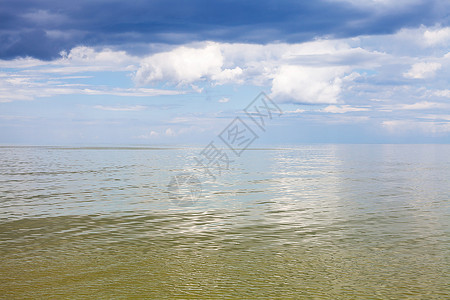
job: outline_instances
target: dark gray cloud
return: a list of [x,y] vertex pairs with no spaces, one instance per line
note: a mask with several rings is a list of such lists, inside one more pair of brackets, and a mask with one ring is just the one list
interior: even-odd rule
[[422,25],[449,24],[448,10],[450,6],[446,1],[426,0],[409,6],[374,10],[371,6],[357,7],[346,2],[326,1],[281,1],[229,0],[225,1],[197,0],[186,1],[180,0],[128,1],[82,1],[71,2],[48,0],[2,0],[0,4],[0,58],[9,59],[21,56],[30,56],[42,59],[50,59],[58,56],[60,51],[69,49],[77,45],[100,46],[111,46],[137,52],[142,51],[142,45],[149,43],[162,43],[175,44],[205,40],[265,43],[277,41],[293,43],[310,40],[320,36],[339,37],[392,33],[402,28]]

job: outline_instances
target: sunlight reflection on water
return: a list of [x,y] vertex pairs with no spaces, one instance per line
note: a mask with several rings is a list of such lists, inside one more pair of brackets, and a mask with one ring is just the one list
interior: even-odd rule
[[190,168],[189,162],[199,149],[66,148],[44,147],[1,147],[0,171],[0,250],[2,255],[0,293],[6,298],[67,296],[112,297],[145,295],[152,298],[256,298],[290,298],[306,297],[329,298],[448,297],[450,224],[450,147],[445,145],[317,145],[279,149],[249,150],[216,182],[201,179],[202,195],[192,206],[179,206],[170,199],[167,187],[172,176]]

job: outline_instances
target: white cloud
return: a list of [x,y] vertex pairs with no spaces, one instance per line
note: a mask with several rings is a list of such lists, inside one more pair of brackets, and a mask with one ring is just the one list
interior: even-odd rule
[[[87,72],[114,71],[132,71],[137,69],[136,65],[141,61],[138,57],[132,56],[123,51],[116,51],[106,48],[101,50],[97,50],[93,48],[84,46],[79,46],[72,49],[68,53],[64,51],[60,52],[61,58],[48,62],[39,62],[40,67],[39,72],[44,73],[69,74]],[[28,63],[33,63],[33,61],[29,61]]]
[[421,110],[437,108],[444,108],[449,106],[443,103],[430,102],[426,101],[421,101],[423,102],[420,102],[412,104],[406,104],[400,105],[400,108],[406,110]]
[[141,139],[154,139],[160,137],[160,133],[153,130],[150,131],[150,132],[136,137],[136,138]]
[[410,78],[421,79],[425,78],[432,77],[436,74],[434,73],[441,68],[441,64],[440,63],[430,62],[420,62],[422,63],[418,63],[414,64],[408,72],[404,73],[404,76]]
[[323,123],[328,124],[351,124],[368,122],[371,119],[367,116],[345,116],[341,115],[337,116],[335,115],[331,118],[322,120]]
[[419,118],[425,119],[438,120],[450,121],[450,115],[424,115]]
[[226,97],[222,98],[217,101],[220,103],[226,103],[230,101],[230,99]]
[[444,44],[450,42],[450,27],[446,27],[444,28],[440,28],[432,30],[432,29],[425,30],[423,34],[424,40],[427,45],[432,46]]
[[[48,75],[54,73],[63,74],[96,71],[136,71],[133,78],[137,84],[153,84],[170,82],[178,87],[189,84],[195,92],[201,93],[203,89],[196,83],[203,81],[213,85],[232,83],[271,86],[272,96],[278,100],[285,100],[300,103],[320,104],[324,103],[333,104],[338,103],[342,91],[360,77],[358,72],[351,72],[356,68],[377,67],[386,61],[386,55],[376,51],[368,51],[357,46],[351,46],[355,41],[345,40],[321,40],[297,44],[269,44],[265,45],[204,42],[186,45],[168,51],[155,54],[143,59],[129,55],[123,51],[114,51],[110,49],[97,50],[89,47],[76,47],[68,53],[62,53],[62,58],[39,67],[37,73]],[[65,86],[65,91],[51,83],[51,90],[43,94],[63,94],[77,93],[94,95],[105,94],[124,96],[128,94],[135,96],[147,93],[153,94],[150,89],[116,90],[99,89],[87,86],[83,87]],[[40,61],[21,61],[22,64],[40,64]],[[156,94],[166,94],[160,90],[152,90]]]
[[284,111],[285,114],[298,114],[303,113],[307,110],[299,109],[295,109],[297,110],[289,111]]
[[411,127],[411,121],[397,120],[386,120],[388,121],[384,121],[380,124],[388,130],[392,132],[394,132],[397,128],[401,127],[405,128],[406,127]]
[[[158,89],[120,88],[95,86],[87,84],[74,83],[69,79],[89,78],[93,76],[87,76],[85,72],[106,72],[131,71],[135,69],[134,64],[138,64],[139,58],[129,55],[124,51],[114,51],[110,49],[96,50],[93,48],[81,46],[72,49],[69,53],[61,52],[61,58],[51,61],[43,61],[31,58],[21,58],[8,61],[4,60],[0,60],[0,68],[5,69],[0,74],[0,102],[8,102],[18,100],[32,100],[38,97],[49,97],[57,95],[82,94],[89,95],[106,95],[139,97],[143,97],[161,95],[177,95],[185,92],[179,91]],[[68,76],[64,74],[78,74],[81,76]]]
[[[346,69],[350,64],[375,65],[379,63],[374,62],[384,55],[381,53],[367,51],[359,47],[351,47],[346,40],[319,40],[310,42],[295,44],[276,43],[264,45],[252,44],[204,42],[182,46],[166,52],[158,53],[144,59],[135,75],[135,81],[139,84],[155,84],[159,82],[170,82],[176,85],[192,84],[196,82],[206,81],[213,85],[231,83],[235,84],[270,85],[275,80],[276,85],[273,89],[283,95],[284,88],[277,85],[287,74],[289,67],[303,68],[308,74],[313,73],[310,81],[322,92],[317,91],[315,97],[319,94],[326,97],[327,93],[333,104],[341,86],[342,67]],[[327,74],[331,72],[334,82],[325,87],[317,87],[322,83],[328,82],[330,78]],[[351,81],[358,77],[353,75],[346,80]],[[316,103],[318,99],[313,99],[308,102]]]
[[149,135],[151,136],[149,137],[155,137],[159,136],[159,133],[155,131],[152,130]]
[[200,93],[202,93],[204,89],[205,88],[202,88],[196,85],[192,84],[191,83],[191,87],[195,92]]
[[[440,69],[439,74],[446,75],[448,55],[439,50],[416,46],[419,42],[423,44],[425,39],[432,41],[445,41],[447,29],[435,27],[431,28],[423,27],[404,30],[396,34],[380,36],[368,36],[351,39],[319,40],[295,44],[278,43],[262,45],[254,44],[203,42],[189,44],[143,58],[133,56],[123,51],[85,47],[76,47],[67,53],[63,53],[60,59],[48,62],[32,59],[19,59],[11,61],[0,61],[0,67],[8,68],[22,68],[27,72],[6,71],[6,80],[0,79],[0,101],[29,100],[36,98],[68,94],[129,96],[140,97],[159,95],[173,95],[191,92],[203,93],[203,87],[213,88],[221,84],[246,84],[271,89],[271,95],[275,101],[283,100],[297,103],[316,104],[343,104],[348,97],[356,98],[366,103],[371,99],[384,99],[389,103],[390,99],[407,99],[414,102],[408,95],[417,96],[416,102],[424,100],[433,101],[432,97],[450,97],[448,90],[435,90],[443,86],[429,86],[429,92],[422,92],[420,97],[406,87],[413,86],[401,77],[420,78],[430,78]],[[89,75],[89,71],[127,71],[134,79],[136,84],[156,84],[170,82],[176,86],[176,90],[168,90],[145,88],[115,88],[106,86],[76,85],[64,74]],[[328,112],[341,113],[352,111],[349,106],[332,106],[327,108]],[[188,86],[192,88],[184,92],[179,88]],[[392,109],[401,109],[400,104],[394,104]],[[440,80],[445,83],[445,76],[441,76]],[[415,50],[421,55],[410,54]],[[394,40],[398,40],[396,45],[391,45]],[[429,42],[440,45],[444,42]],[[379,105],[372,101],[370,105]],[[407,72],[401,73],[409,67]]]
[[50,97],[58,95],[68,95],[72,94],[85,95],[106,95],[132,97],[149,97],[163,95],[175,95],[184,94],[186,91],[178,90],[170,90],[146,88],[127,88],[99,87],[83,84],[71,84],[65,81],[72,78],[72,76],[66,77],[62,76],[57,79],[60,81],[55,81],[45,74],[31,74],[29,75],[13,72],[0,73],[0,102],[9,102],[19,100],[32,100],[36,98]]
[[444,90],[438,90],[434,92],[434,95],[440,97],[445,97],[450,98],[450,90],[448,89]]
[[188,136],[192,136],[193,133],[198,134],[206,131],[205,126],[200,127],[195,125],[188,125],[176,128],[171,127],[159,126],[155,129],[138,136],[133,137],[139,139],[144,139],[163,140],[167,138],[181,137],[182,138]]
[[331,105],[326,107],[321,111],[331,113],[338,113],[340,114],[350,112],[369,111],[369,109],[368,108],[358,107],[353,107],[349,105],[345,105],[339,106]]
[[392,134],[399,134],[420,132],[429,135],[435,135],[433,136],[445,134],[450,132],[450,122],[443,122],[429,121],[429,122],[410,120],[390,120],[382,122],[382,126]]
[[212,80],[216,81],[217,84],[223,84],[231,82],[241,83],[243,81],[238,78],[243,74],[243,70],[239,67],[237,67],[233,69],[226,69],[217,74],[212,75],[211,78]]
[[30,68],[44,65],[48,65],[48,62],[42,61],[41,60],[29,57],[24,57],[26,58],[18,58],[11,60],[0,60],[0,68]]
[[167,128],[165,131],[165,135],[168,136],[172,137],[177,135],[175,131],[171,128]]
[[414,58],[424,58],[428,56],[441,56],[448,52],[448,48],[450,45],[450,40],[447,36],[447,33],[450,32],[450,27],[433,26],[433,27],[420,26],[415,28],[405,28],[398,31],[397,33],[374,36],[362,36],[357,38],[363,42],[363,48],[366,50],[377,50],[389,55],[397,61],[397,63],[404,63]]
[[179,84],[185,84],[209,78],[214,75],[221,73],[221,68],[223,64],[223,57],[218,43],[207,43],[205,47],[197,48],[193,48],[182,46],[171,51],[155,54],[147,58],[142,61],[140,67],[136,73],[135,80],[140,84],[146,84],[157,81],[170,81]]
[[329,103],[338,103],[339,97],[342,87],[342,78],[345,72],[349,68],[341,67],[310,67],[286,65],[281,67],[279,71],[275,76],[273,80],[272,91],[272,97],[300,103],[318,104]]
[[148,107],[139,105],[131,106],[111,106],[95,105],[94,108],[107,111],[141,111],[146,109]]
[[70,50],[68,54],[65,51],[61,52],[62,62],[68,62],[72,64],[77,63],[93,63],[99,65],[101,64],[111,66],[118,66],[125,65],[132,62],[136,62],[137,58],[129,55],[124,51],[114,51],[107,48],[97,51],[93,48],[84,46],[79,46]]
[[121,88],[103,89],[99,89],[86,88],[78,90],[75,89],[70,92],[73,94],[102,95],[122,96],[131,97],[148,97],[166,95],[177,95],[184,94],[184,91],[170,90],[159,89],[143,88],[133,88],[125,89]]

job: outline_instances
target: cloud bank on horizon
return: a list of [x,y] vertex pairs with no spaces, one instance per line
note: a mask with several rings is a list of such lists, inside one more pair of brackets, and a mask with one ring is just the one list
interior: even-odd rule
[[351,142],[427,142],[450,143],[450,3],[446,1],[335,0],[313,1],[140,1],[129,2],[81,1],[74,7],[55,1],[19,1],[0,2],[0,143],[57,144],[84,143],[199,143],[209,139],[228,123],[262,90],[283,106],[285,114],[271,129],[266,138],[266,143]]

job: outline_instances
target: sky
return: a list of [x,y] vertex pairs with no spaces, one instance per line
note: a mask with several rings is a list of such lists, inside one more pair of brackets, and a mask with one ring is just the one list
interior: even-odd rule
[[[78,1],[73,3],[51,0],[1,0],[0,5],[0,145],[201,145],[213,140],[238,117],[258,134],[258,139],[253,146],[325,143],[450,143],[450,2],[443,0],[387,0],[249,1],[175,0],[153,1]],[[262,92],[283,111],[267,121],[264,130],[259,130],[243,110]]]

